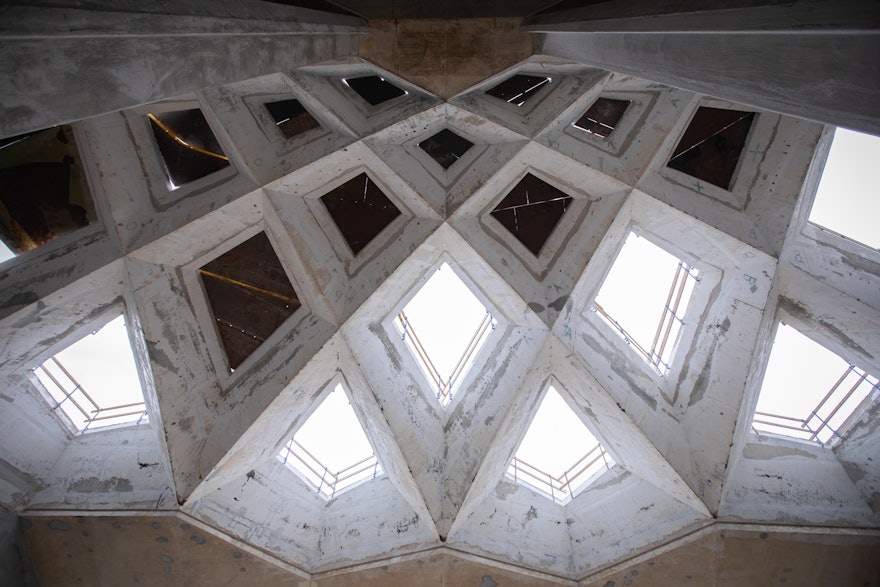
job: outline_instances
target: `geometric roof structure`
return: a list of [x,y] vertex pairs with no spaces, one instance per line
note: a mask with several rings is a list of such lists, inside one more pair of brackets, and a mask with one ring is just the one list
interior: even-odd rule
[[[193,0],[175,8],[11,8],[0,57],[26,65],[0,70],[9,92],[1,101],[0,135],[7,137],[68,123],[94,204],[94,221],[0,264],[0,506],[28,556],[17,561],[42,581],[217,583],[231,573],[256,584],[314,581],[317,585],[416,583],[573,585],[668,584],[669,576],[711,583],[739,577],[797,581],[810,573],[860,585],[877,579],[869,563],[880,547],[880,391],[873,389],[830,445],[753,432],[751,424],[777,323],[781,321],[872,374],[880,371],[880,253],[807,221],[835,123],[878,133],[880,122],[856,98],[838,110],[820,94],[811,105],[796,91],[764,93],[720,63],[697,76],[684,65],[716,50],[677,53],[677,43],[739,26],[726,40],[758,51],[772,41],[802,44],[808,61],[824,26],[846,31],[867,19],[857,9],[820,17],[787,5],[726,10],[664,15],[654,25],[613,2],[522,16],[551,4],[535,1],[526,8],[473,7],[464,15],[499,17],[448,22],[437,6],[420,8],[424,21],[358,2],[308,3],[310,8],[250,2],[218,7]],[[119,313],[125,316],[148,416],[137,423],[75,433],[57,417],[35,383],[34,368]],[[660,376],[594,309],[595,298],[629,234],[640,236],[699,271]],[[493,326],[446,406],[441,405],[393,321],[412,296],[444,262],[490,312]],[[507,470],[548,388],[554,388],[615,461],[563,504],[509,479]],[[277,457],[329,392],[340,385],[383,472],[331,496],[320,494]],[[228,274],[240,301],[258,295],[289,306],[232,365],[201,270],[259,236],[277,258],[265,265],[283,292]],[[227,163],[173,186],[150,118],[198,110]],[[720,186],[690,174],[724,149],[705,149],[682,167],[669,164],[699,109],[725,110],[752,121]],[[516,234],[493,213],[525,177],[564,195],[564,211],[539,226],[517,214]],[[629,102],[607,137],[576,125],[599,98]],[[285,133],[265,105],[295,99],[313,119],[302,132]],[[516,75],[551,78],[517,104],[485,93]],[[473,145],[441,163],[419,145],[446,129]],[[372,76],[399,89],[373,105],[344,81]],[[260,311],[241,301],[224,305],[223,317],[247,336]],[[53,55],[26,84],[35,38],[51,38],[65,47],[40,47]],[[678,69],[654,59],[652,26],[660,26]],[[352,245],[351,230],[360,229],[357,205],[385,211]],[[869,80],[845,59],[820,75]],[[82,79],[54,75],[66,50]],[[94,63],[92,42],[120,57],[116,64]],[[817,29],[801,36],[784,25],[794,15]],[[759,35],[740,35],[756,15],[770,28]],[[168,134],[178,150],[201,148],[193,138]],[[0,181],[15,176],[20,165],[0,159]],[[854,52],[868,34],[846,38]],[[93,97],[99,79],[108,91]]]

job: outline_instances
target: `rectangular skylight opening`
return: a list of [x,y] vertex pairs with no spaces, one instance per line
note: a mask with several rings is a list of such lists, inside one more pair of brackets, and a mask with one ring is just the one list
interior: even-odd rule
[[586,488],[596,478],[614,465],[614,460],[553,386],[550,386],[540,404],[519,447],[506,472],[507,478],[536,491],[559,504],[564,505]]
[[781,321],[777,329],[754,415],[752,426],[756,432],[777,434],[827,445],[838,440],[845,431],[847,423],[859,415],[878,387],[878,379]]
[[406,346],[416,360],[427,382],[441,404],[445,406],[451,401],[491,333],[495,328],[496,322],[491,313],[455,273],[445,261],[433,274],[394,319],[395,326]]
[[874,249],[880,249],[880,232],[877,228],[877,220],[880,216],[880,199],[877,195],[877,187],[880,183],[880,166],[876,165],[880,157],[880,137],[856,132],[842,128],[837,128],[819,183],[809,217],[810,222],[834,233]]
[[379,477],[383,474],[382,468],[341,384],[337,384],[294,435],[283,447],[277,458],[310,485],[319,495],[328,500],[360,483]]
[[53,411],[63,413],[76,432],[84,432],[115,425],[147,422],[148,418],[142,389],[124,318],[122,314],[103,327],[81,339],[34,368],[34,373],[48,394]]
[[678,337],[685,322],[688,306],[695,287],[700,278],[699,271],[687,262],[674,256],[634,232],[630,232],[602,285],[591,307],[626,343],[629,347],[646,361],[658,375],[663,376],[668,372]]

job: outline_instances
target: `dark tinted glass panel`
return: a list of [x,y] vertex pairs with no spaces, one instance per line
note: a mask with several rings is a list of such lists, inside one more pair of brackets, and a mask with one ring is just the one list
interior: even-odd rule
[[291,138],[312,129],[320,127],[320,125],[302,105],[298,100],[294,99],[265,103],[264,105],[269,112],[279,129],[286,138]]
[[440,165],[446,170],[472,147],[473,143],[449,130],[445,129],[418,144],[427,153]]
[[517,74],[486,91],[486,94],[516,105],[521,106],[529,99],[534,96],[537,92],[552,80],[548,77],[541,77]]
[[345,80],[350,87],[370,104],[375,106],[398,97],[406,94],[406,92],[390,83],[378,76],[372,75],[358,78],[350,78]]
[[321,199],[355,256],[389,224],[400,214],[399,210],[367,175],[363,173],[324,195]]
[[71,126],[64,125],[0,140],[0,239],[13,255],[21,254],[87,225],[96,219],[94,207]]
[[607,138],[611,133],[619,122],[630,103],[630,101],[605,98],[598,98],[588,110],[575,124],[576,127],[603,138]]
[[230,369],[234,370],[264,342],[301,304],[266,234],[260,233],[205,265],[199,271],[217,327],[222,345],[227,357]]
[[164,162],[166,173],[174,188],[196,180],[227,167],[229,162],[200,109],[196,108],[187,110],[148,115],[156,142]]
[[675,150],[667,166],[727,190],[731,187],[736,169],[756,113],[705,107],[700,107],[695,114]]
[[508,194],[490,214],[503,225],[524,245],[537,257],[571,202],[572,198],[563,192],[531,174],[527,174]]

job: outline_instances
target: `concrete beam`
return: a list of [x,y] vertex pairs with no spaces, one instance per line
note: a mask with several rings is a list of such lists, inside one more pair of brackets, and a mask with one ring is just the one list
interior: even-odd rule
[[5,88],[0,101],[0,136],[9,136],[160,100],[206,88],[279,72],[290,71],[299,66],[356,54],[358,33],[366,32],[361,19],[285,7],[282,11],[264,2],[252,2],[239,9],[224,1],[225,11],[202,9],[200,0],[185,3],[188,9],[169,10],[164,16],[136,6],[86,10],[15,7],[0,10],[0,83]]
[[880,94],[880,55],[876,50],[879,31],[880,11],[876,4],[866,7],[847,1],[843,10],[835,4],[836,16],[830,20],[832,26],[818,26],[829,9],[824,2],[802,2],[789,7],[744,7],[731,11],[714,9],[682,14],[659,14],[636,5],[628,18],[616,13],[606,18],[590,19],[583,15],[582,20],[545,24],[535,21],[524,30],[545,33],[544,53],[767,110],[880,135],[877,105]]

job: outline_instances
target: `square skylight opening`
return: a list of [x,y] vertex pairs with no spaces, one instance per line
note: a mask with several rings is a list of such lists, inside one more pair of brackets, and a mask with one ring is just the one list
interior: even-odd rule
[[438,164],[447,169],[462,157],[474,144],[468,140],[460,136],[448,129],[444,129],[439,132],[419,143],[418,146],[434,159]]
[[538,256],[572,201],[571,196],[528,172],[492,211],[490,215],[499,222],[525,246],[533,255]]
[[199,107],[185,110],[173,111],[147,115],[157,147],[162,158],[170,190],[174,190],[182,186],[228,167],[229,161]]
[[880,218],[880,198],[876,197],[877,187],[880,183],[880,137],[837,127],[809,215],[810,222],[837,234],[874,249],[880,249],[880,232],[877,228],[876,218]]
[[552,78],[545,76],[536,76],[517,74],[488,89],[485,93],[490,96],[494,97],[516,106],[522,106],[539,92],[543,88],[552,82]]
[[0,262],[8,260],[89,225],[98,219],[72,128],[68,125],[61,125],[0,140]]
[[347,85],[371,105],[375,106],[402,96],[406,95],[408,92],[400,88],[389,82],[383,77],[376,75],[370,75],[356,78],[346,78],[342,81]]
[[355,256],[393,221],[400,215],[400,211],[366,173],[361,174],[335,188],[320,198],[352,252]]
[[496,325],[496,321],[489,310],[472,292],[445,261],[439,266],[393,320],[398,333],[418,364],[429,387],[443,407],[448,405],[461,390],[461,384]]
[[310,485],[319,495],[328,500],[345,490],[368,480],[376,478],[383,474],[382,468],[343,387],[340,382],[326,397],[279,452],[278,459]]
[[759,433],[772,433],[801,439],[826,445],[835,443],[844,433],[849,422],[860,415],[874,392],[878,391],[878,379],[781,321],[777,328],[752,423],[753,429]]
[[198,271],[227,361],[229,371],[233,372],[290,316],[301,306],[301,302],[265,232],[261,232],[204,265]]
[[724,109],[701,106],[697,110],[680,140],[667,164],[668,167],[729,191],[733,184],[736,171],[756,116],[755,112]]
[[99,329],[87,335],[51,357],[32,370],[47,393],[53,412],[60,416],[59,411],[67,418],[60,418],[70,424],[74,432],[81,433],[115,425],[144,423],[148,420],[143,393],[124,317],[120,315]]
[[298,100],[294,99],[288,99],[279,101],[267,102],[263,105],[270,114],[275,123],[276,127],[280,130],[284,137],[289,139],[313,129],[321,127],[318,122]]
[[615,461],[552,385],[547,390],[506,472],[506,476],[514,482],[532,489],[563,506],[585,489],[602,473],[610,469]]
[[676,343],[687,314],[687,309],[694,289],[700,278],[699,271],[684,260],[677,258],[638,234],[629,232],[591,307],[626,343],[629,347],[646,361],[658,375],[663,376],[668,372]]
[[575,127],[602,138],[608,138],[616,127],[632,101],[599,97],[590,107],[574,124]]

